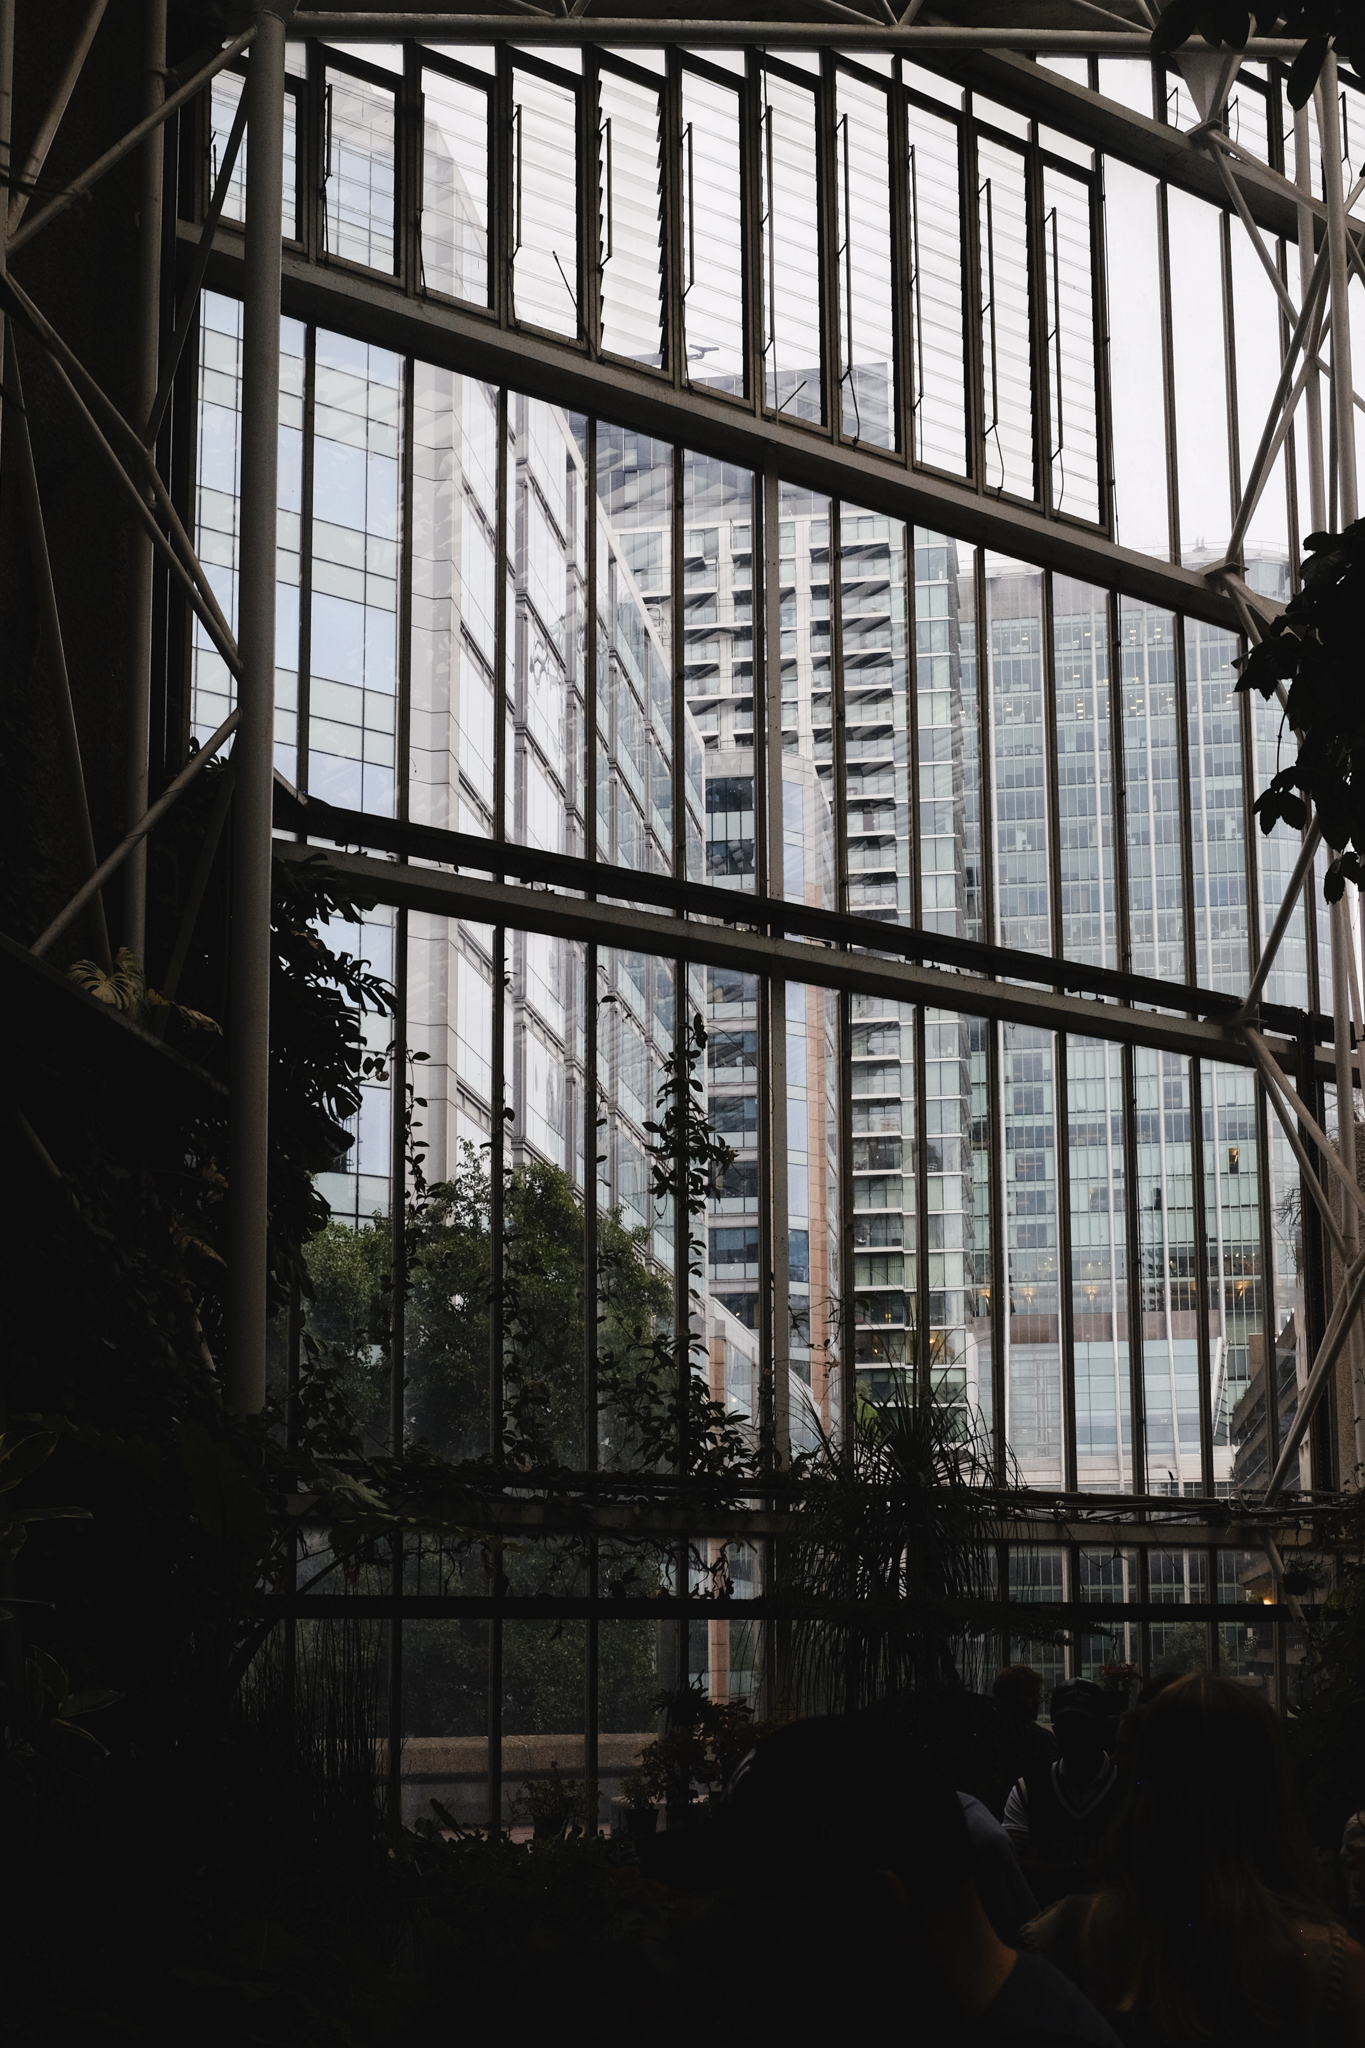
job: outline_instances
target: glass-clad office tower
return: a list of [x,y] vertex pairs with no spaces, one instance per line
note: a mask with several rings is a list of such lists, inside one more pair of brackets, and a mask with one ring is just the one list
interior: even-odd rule
[[[1215,1503],[1252,1499],[1290,1436],[1340,1275],[1261,1075],[1229,1020],[1279,919],[1286,931],[1259,1001],[1263,1029],[1326,1131],[1337,1127],[1327,923],[1316,875],[1280,917],[1302,845],[1251,812],[1284,750],[1279,709],[1235,689],[1249,632],[1291,593],[1319,489],[1302,414],[1268,453],[1231,562],[1226,547],[1285,361],[1284,301],[1302,292],[1295,179],[1304,147],[1276,65],[1243,65],[1235,87],[1237,209],[1191,131],[1202,119],[1176,69],[1118,59],[844,49],[822,31],[808,50],[601,46],[558,30],[531,44],[291,44],[281,418],[277,769],[315,808],[310,844],[370,848],[361,947],[398,982],[403,1043],[423,1052],[425,1175],[449,1182],[470,1158],[561,1176],[589,1247],[619,1222],[651,1279],[654,1331],[747,1436],[757,1476],[661,1566],[660,1673],[773,1700],[782,1475],[905,1391],[937,1403],[969,1468],[1019,1490],[1038,1526],[1001,1542],[1000,1588],[1021,1610],[996,1647],[1028,1646],[1039,1609],[1075,1617],[1071,1643],[1030,1651],[1050,1672],[1200,1653],[1287,1697],[1301,1651],[1253,1556],[1218,1540]],[[241,199],[230,195],[197,337],[195,528],[225,611],[237,615]],[[393,1203],[392,1091],[372,1078],[348,1154],[322,1182],[335,1216],[358,1226]],[[690,1213],[676,1195],[659,1129],[681,1075],[722,1156]],[[1352,1402],[1346,1380],[1297,1450],[1298,1492],[1341,1478]],[[212,731],[232,695],[221,659],[196,638],[187,730]],[[566,1466],[597,1482],[617,1450],[596,1415],[593,1355]],[[602,1632],[641,1625],[599,1560],[575,1588]],[[198,214],[237,100],[229,72],[206,109]],[[609,1284],[585,1266],[586,1320],[610,1333]],[[723,1584],[755,1619],[688,1607]]]

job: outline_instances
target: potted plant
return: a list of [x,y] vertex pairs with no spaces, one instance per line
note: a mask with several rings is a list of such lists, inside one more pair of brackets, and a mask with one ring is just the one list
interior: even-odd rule
[[562,1838],[569,1831],[579,1833],[585,1816],[584,1788],[564,1781],[556,1761],[552,1761],[547,1779],[524,1780],[512,1803],[512,1815],[523,1824],[529,1820],[536,1841]]
[[624,1831],[637,1845],[653,1836],[657,1829],[658,1809],[650,1779],[643,1774],[633,1774],[622,1779],[621,1795],[614,1803],[619,1810]]

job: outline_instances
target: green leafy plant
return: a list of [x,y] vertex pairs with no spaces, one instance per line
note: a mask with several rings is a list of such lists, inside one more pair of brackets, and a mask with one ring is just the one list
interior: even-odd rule
[[1303,0],[1288,7],[1238,4],[1238,0],[1170,0],[1155,25],[1150,44],[1154,56],[1168,56],[1198,35],[1210,48],[1244,49],[1254,22],[1255,34],[1305,38],[1289,72],[1286,90],[1291,107],[1300,108],[1310,99],[1329,51],[1332,46],[1359,73],[1365,72],[1365,15],[1357,0]]
[[589,1818],[589,1797],[586,1785],[564,1779],[557,1761],[552,1761],[545,1779],[524,1779],[512,1803],[512,1812],[515,1820],[532,1823],[538,1836],[564,1833],[572,1827],[577,1832],[587,1825]]
[[1339,535],[1316,533],[1308,536],[1300,589],[1241,664],[1238,691],[1258,690],[1268,700],[1286,682],[1285,723],[1299,736],[1296,759],[1274,775],[1254,806],[1266,835],[1281,821],[1299,832],[1307,825],[1311,801],[1327,843],[1336,855],[1323,876],[1326,901],[1339,901],[1347,881],[1365,882],[1365,694],[1360,685],[1359,621],[1365,597],[1365,521],[1356,521]]

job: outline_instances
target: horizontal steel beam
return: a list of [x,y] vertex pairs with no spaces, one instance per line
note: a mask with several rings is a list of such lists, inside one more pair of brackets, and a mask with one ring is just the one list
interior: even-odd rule
[[[602,43],[619,47],[661,46],[682,43],[700,48],[751,45],[772,49],[825,46],[913,55],[917,51],[996,49],[1046,55],[1150,56],[1150,31],[1142,30],[977,27],[914,23],[907,25],[827,19],[769,21],[687,18],[643,19],[526,13],[475,14],[382,12],[328,13],[295,13],[289,24],[290,36],[393,41],[416,37],[428,42]],[[1245,47],[1248,60],[1293,59],[1302,39],[1253,37]]]
[[[682,389],[632,364],[590,356],[549,336],[500,327],[477,310],[408,295],[399,283],[307,258],[286,248],[283,261],[282,312],[453,371],[495,382],[572,410],[594,413],[621,425],[754,470],[775,467],[786,481],[1118,592],[1238,631],[1239,617],[1228,593],[1198,572],[1121,547],[1093,528],[1046,518],[1037,510],[907,466],[903,458],[844,444],[698,388]],[[210,287],[240,298],[243,291],[243,242],[239,233],[220,228],[207,269]],[[200,230],[184,221],[178,230],[186,245],[197,247]]]
[[[760,1621],[797,1618],[803,1611],[800,1602],[767,1596],[703,1598],[664,1594],[618,1598],[565,1594],[486,1596],[480,1595],[331,1593],[300,1593],[265,1596],[263,1612],[272,1618],[378,1620],[382,1619],[579,1620],[659,1621],[668,1619]],[[986,1625],[995,1630],[1006,1617],[1043,1626],[1100,1631],[1143,1622],[1174,1624],[1191,1621],[1250,1622],[1288,1618],[1288,1606],[1258,1601],[1216,1603],[1138,1602],[1123,1603],[1031,1601],[1013,1598],[992,1613]]]
[[[1255,1066],[1254,1056],[1236,1031],[1214,1022],[1060,994],[975,975],[948,972],[908,961],[892,961],[712,923],[684,920],[625,905],[600,902],[297,843],[276,840],[275,857],[295,865],[311,864],[322,877],[360,900],[385,903],[436,916],[536,932],[563,939],[643,951],[800,983],[870,994],[1047,1030],[1151,1047],[1228,1064]],[[1287,1069],[1297,1064],[1297,1043],[1264,1038],[1273,1055]],[[1333,1074],[1332,1056],[1324,1048],[1324,1073]]]

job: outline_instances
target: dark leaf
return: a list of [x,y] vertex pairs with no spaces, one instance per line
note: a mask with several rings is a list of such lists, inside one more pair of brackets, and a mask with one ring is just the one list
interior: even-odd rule
[[1286,83],[1286,95],[1292,108],[1297,110],[1307,105],[1312,95],[1329,49],[1329,38],[1325,35],[1317,35],[1306,41],[1292,64]]

